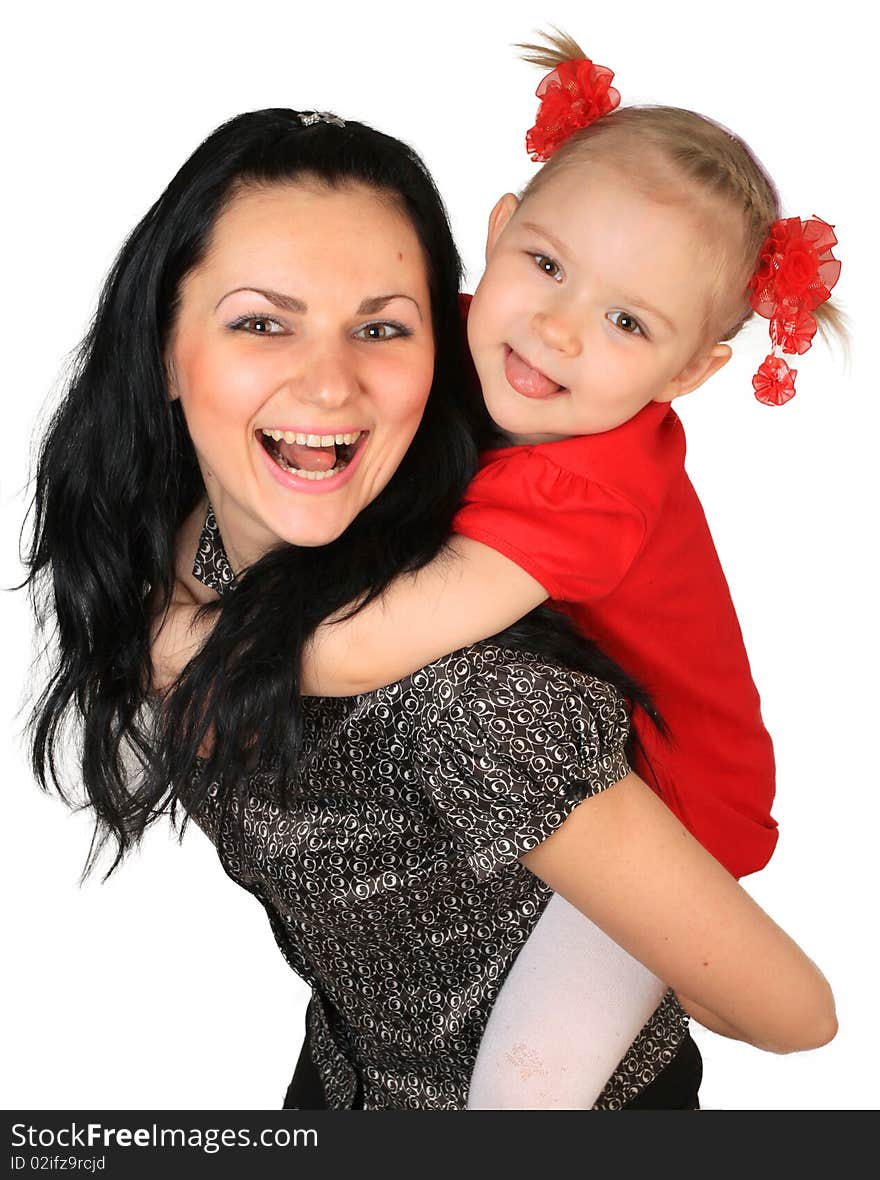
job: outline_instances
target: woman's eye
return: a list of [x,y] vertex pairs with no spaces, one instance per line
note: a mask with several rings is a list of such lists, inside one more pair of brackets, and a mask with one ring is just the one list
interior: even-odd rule
[[229,326],[234,330],[244,331],[256,335],[277,335],[286,333],[285,327],[276,320],[266,315],[253,315],[242,316]]
[[626,312],[619,311],[610,313],[608,317],[622,332],[635,335],[645,335],[640,323],[632,316]]
[[541,254],[534,254],[532,256],[538,267],[546,274],[557,281],[561,281],[562,277],[561,269],[558,263],[551,257]]
[[384,321],[365,325],[355,332],[356,338],[372,342],[380,342],[411,335],[411,331],[405,324]]

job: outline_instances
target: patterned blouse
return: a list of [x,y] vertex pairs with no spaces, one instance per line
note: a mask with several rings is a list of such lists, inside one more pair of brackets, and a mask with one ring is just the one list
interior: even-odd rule
[[[196,820],[216,845],[225,872],[262,902],[285,960],[313,989],[309,1030],[310,1049],[330,1108],[351,1108],[360,1078],[364,1109],[463,1109],[482,1034],[503,980],[551,896],[551,890],[517,860],[556,830],[579,803],[618,781],[628,772],[624,751],[629,722],[622,698],[605,683],[488,640],[443,658],[394,685],[352,698],[304,700],[303,754],[290,807],[281,811],[267,770],[252,775],[245,806],[243,854],[235,835],[236,810],[222,823],[216,782]],[[672,1059],[687,1029],[687,1017],[669,991],[619,1065],[595,1104],[598,1109],[617,1109],[636,1095]],[[235,582],[210,509],[194,566],[194,575],[220,594],[232,591]]]

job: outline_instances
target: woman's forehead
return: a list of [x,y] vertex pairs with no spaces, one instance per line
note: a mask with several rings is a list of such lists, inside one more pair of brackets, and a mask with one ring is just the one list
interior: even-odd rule
[[281,249],[289,242],[302,249],[307,243],[332,249],[339,243],[350,244],[353,239],[366,251],[373,244],[395,246],[404,241],[410,246],[418,237],[401,204],[393,195],[360,183],[348,182],[334,187],[316,180],[303,180],[241,189],[233,196],[219,216],[213,230],[209,254],[251,251],[258,248]]
[[204,259],[185,281],[184,292],[210,288],[210,295],[237,287],[270,288],[308,299],[308,291],[289,289],[329,285],[364,288],[363,294],[383,293],[390,283],[422,301],[426,296],[428,281],[424,251],[409,218],[395,196],[357,182],[334,186],[308,180],[245,188],[234,195],[216,221]]

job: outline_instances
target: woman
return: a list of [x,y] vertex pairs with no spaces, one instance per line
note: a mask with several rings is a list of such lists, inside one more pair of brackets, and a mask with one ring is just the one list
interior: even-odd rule
[[[822,976],[627,769],[627,715],[618,688],[640,699],[623,674],[547,615],[436,663],[398,685],[351,700],[299,700],[298,673],[302,644],[319,621],[349,602],[376,596],[395,573],[418,568],[439,550],[474,462],[458,331],[458,261],[439,199],[418,158],[393,139],[325,114],[266,111],[234,118],[199,147],[128,240],[108,280],[76,374],[44,444],[38,471],[31,580],[38,584],[51,571],[61,659],[34,715],[34,767],[41,781],[60,784],[55,756],[60,723],[71,706],[83,719],[81,773],[103,837],[116,836],[119,859],[161,812],[180,808],[210,833],[227,872],[263,902],[287,962],[313,986],[308,1052],[330,1106],[461,1108],[484,1026],[501,982],[555,889],[685,997],[685,1007],[710,1027],[781,1052],[822,1043],[834,1034],[833,1001]],[[686,1044],[686,1018],[670,992],[654,1012],[600,1095],[600,1108],[635,1103]],[[209,638],[159,700],[150,690],[180,641],[190,604],[203,604],[217,620]],[[278,432],[290,435],[299,475],[277,460]],[[659,1105],[696,1105],[689,1091]]]

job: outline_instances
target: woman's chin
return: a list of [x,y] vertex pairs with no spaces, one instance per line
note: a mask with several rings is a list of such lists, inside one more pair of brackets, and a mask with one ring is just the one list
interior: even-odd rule
[[356,513],[333,512],[328,514],[313,511],[303,512],[289,510],[285,512],[260,514],[265,531],[269,538],[266,550],[283,544],[304,548],[317,548],[334,542],[345,532]]

